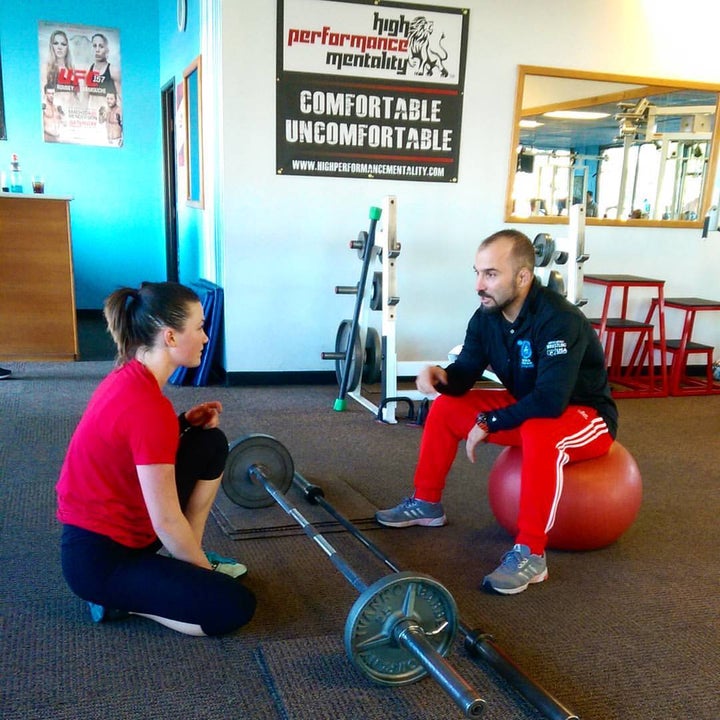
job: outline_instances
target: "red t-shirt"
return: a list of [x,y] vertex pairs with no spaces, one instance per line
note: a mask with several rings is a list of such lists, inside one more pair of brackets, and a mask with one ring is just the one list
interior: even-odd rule
[[179,440],[179,423],[172,404],[163,394],[154,376],[138,361],[134,360],[110,373],[96,389],[72,437],[57,485],[58,505],[57,517],[62,523],[70,524],[105,535],[128,547],[145,547],[157,539],[141,492],[136,465],[175,464]]

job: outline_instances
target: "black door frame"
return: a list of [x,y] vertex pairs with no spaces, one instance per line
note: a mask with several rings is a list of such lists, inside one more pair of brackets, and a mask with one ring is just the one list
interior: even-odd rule
[[178,239],[177,210],[177,191],[175,153],[175,91],[174,78],[161,88],[162,134],[163,146],[164,204],[166,247],[166,267],[167,281],[179,282],[179,262]]

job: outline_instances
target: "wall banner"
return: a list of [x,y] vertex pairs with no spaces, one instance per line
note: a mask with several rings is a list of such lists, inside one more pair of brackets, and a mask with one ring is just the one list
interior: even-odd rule
[[276,161],[278,174],[448,182],[457,182],[469,10],[373,0],[278,0]]
[[41,109],[43,132],[45,142],[121,147],[123,143],[123,131],[120,40],[118,29],[40,21],[38,35]]

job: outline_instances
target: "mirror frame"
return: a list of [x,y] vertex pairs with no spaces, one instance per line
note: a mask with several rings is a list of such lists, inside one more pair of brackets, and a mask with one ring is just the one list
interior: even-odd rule
[[186,202],[188,206],[200,208],[204,208],[204,189],[202,139],[202,65],[200,55],[183,71],[183,91],[185,106],[185,133],[186,163]]
[[[717,93],[715,121],[712,134],[710,155],[708,161],[708,175],[704,188],[697,220],[660,220],[640,218],[634,219],[588,217],[585,222],[589,225],[614,226],[627,227],[631,226],[671,228],[701,228],[707,213],[712,204],[712,195],[714,191],[720,147],[720,84],[630,76],[538,66],[519,65],[516,92],[505,206],[505,222],[514,223],[545,224],[568,224],[569,220],[568,216],[520,216],[512,214],[513,204],[512,195],[517,168],[520,133],[519,121],[523,117],[522,106],[526,76],[537,76],[606,82],[615,82],[623,84],[645,85],[660,88],[667,91],[689,89],[708,91]],[[567,109],[567,102],[558,102],[558,108]]]

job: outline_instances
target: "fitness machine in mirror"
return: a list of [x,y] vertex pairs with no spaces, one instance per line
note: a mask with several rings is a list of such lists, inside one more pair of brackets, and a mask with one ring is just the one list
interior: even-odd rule
[[662,80],[520,65],[518,79],[505,217],[507,222],[567,223],[569,205],[585,202],[587,224],[689,227],[700,227],[711,206],[720,144],[717,119],[720,84]]

